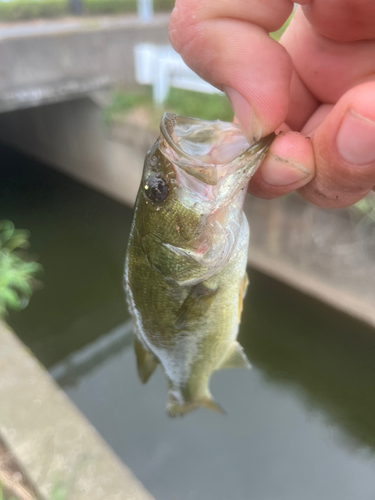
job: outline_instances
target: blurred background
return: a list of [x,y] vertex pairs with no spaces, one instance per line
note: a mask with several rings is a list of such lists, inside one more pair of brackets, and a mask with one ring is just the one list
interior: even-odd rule
[[[232,121],[233,115],[225,96],[192,73],[168,44],[168,22],[174,0],[0,0],[0,315],[27,348],[115,452],[157,500],[369,500],[375,498],[375,299],[375,210],[375,198],[371,195],[349,209],[325,210],[314,207],[293,194],[277,200],[266,201],[248,197],[245,206],[251,229],[249,260],[250,288],[246,299],[239,339],[254,367],[250,372],[230,371],[213,375],[212,393],[229,414],[223,417],[201,410],[174,422],[165,416],[166,383],[160,369],[145,388],[138,382],[132,347],[133,333],[122,286],[124,260],[135,198],[146,152],[158,136],[159,119],[165,111],[207,119]],[[7,379],[6,363],[1,365],[2,341],[0,337],[0,499],[29,500],[42,496],[54,500],[77,499],[142,498],[125,491],[111,498],[105,488],[90,496],[80,485],[80,471],[62,473],[46,485],[44,452],[32,453],[29,441],[34,423],[16,447],[17,416],[25,412],[22,379],[10,396],[2,398],[1,381]],[[48,410],[42,405],[36,418],[48,422]],[[79,446],[72,437],[64,456]],[[279,32],[271,34],[277,41],[288,23]],[[36,474],[27,464],[38,464]],[[52,436],[60,431],[52,426]]]

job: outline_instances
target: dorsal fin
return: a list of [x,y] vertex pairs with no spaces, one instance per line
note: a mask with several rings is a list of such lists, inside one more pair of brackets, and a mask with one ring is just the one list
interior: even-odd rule
[[139,377],[142,383],[145,384],[148,380],[157,367],[158,361],[153,354],[146,350],[138,339],[139,338],[135,338],[134,345],[135,354],[136,354],[137,365]]
[[234,341],[227,353],[224,359],[217,369],[236,368],[251,368],[251,365],[241,345],[236,341]]

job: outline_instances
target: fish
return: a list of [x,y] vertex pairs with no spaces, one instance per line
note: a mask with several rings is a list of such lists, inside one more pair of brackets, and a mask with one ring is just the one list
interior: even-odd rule
[[249,225],[242,209],[248,183],[265,157],[276,134],[271,134],[250,146],[238,125],[219,121],[208,121],[165,113],[161,120],[159,137],[146,155],[142,178],[135,205],[125,264],[124,283],[129,310],[134,321],[135,333],[134,345],[139,379],[146,384],[158,365],[162,366],[168,383],[167,412],[171,417],[182,416],[200,406],[221,413],[225,412],[211,395],[209,384],[211,375],[217,370],[238,367],[250,368],[250,363],[237,340],[243,300],[249,282],[246,271],[249,240]]

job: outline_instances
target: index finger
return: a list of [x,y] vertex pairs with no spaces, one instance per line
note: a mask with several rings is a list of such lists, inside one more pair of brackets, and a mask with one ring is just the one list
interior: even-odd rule
[[291,58],[283,47],[269,37],[268,33],[281,27],[292,11],[294,3],[290,0],[177,0],[170,22],[170,40],[175,49],[192,69],[203,78],[226,93],[242,129],[251,141],[256,140],[278,128],[285,119],[289,105],[289,90],[292,71]]

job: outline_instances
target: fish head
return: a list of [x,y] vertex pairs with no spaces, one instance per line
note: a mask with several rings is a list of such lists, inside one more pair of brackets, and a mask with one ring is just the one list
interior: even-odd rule
[[176,259],[189,259],[200,264],[200,271],[189,277],[180,278],[180,283],[191,284],[211,275],[228,259],[231,251],[234,247],[242,223],[242,207],[248,183],[266,155],[275,134],[269,136],[250,146],[238,125],[219,121],[207,121],[165,113],[161,121],[161,135],[146,156],[142,181],[137,202],[137,211],[142,213],[144,231],[154,239],[155,244],[161,243],[176,255]]
[[165,113],[162,118],[161,125],[160,149],[162,153],[171,163],[174,169],[179,190],[179,199],[183,205],[192,209],[199,209],[206,216],[210,216],[214,212],[221,211],[231,205],[240,194],[244,197],[245,188],[265,157],[276,134],[269,135],[251,146],[237,124],[219,121],[208,121],[192,118],[179,116],[172,113]]

